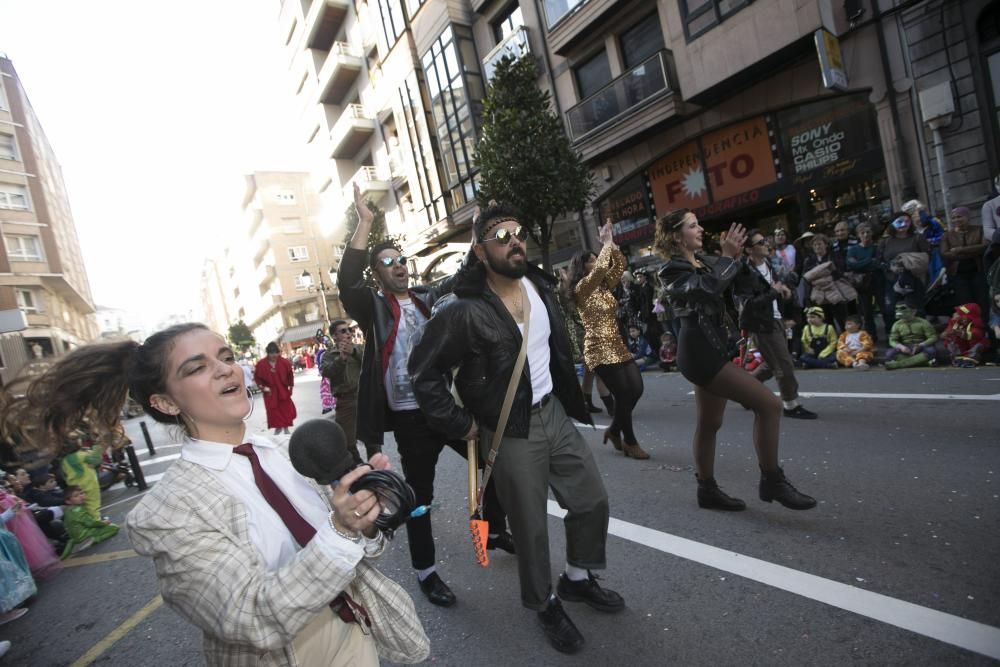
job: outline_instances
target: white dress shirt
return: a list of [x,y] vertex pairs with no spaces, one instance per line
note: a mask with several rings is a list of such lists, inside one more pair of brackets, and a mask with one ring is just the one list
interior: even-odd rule
[[[547,309],[535,287],[528,278],[522,278],[531,305],[530,318],[530,325],[527,349],[527,359],[531,377],[532,393],[532,404],[536,403],[554,390],[550,369],[550,356],[549,339],[551,332]],[[518,324],[518,328],[523,334],[524,324]]]
[[[232,445],[188,438],[182,445],[181,458],[204,468],[220,482],[228,493],[246,506],[249,537],[260,554],[268,572],[275,571],[290,561],[300,548],[286,525],[260,492],[255,482],[250,461],[246,456],[234,454]],[[295,470],[277,444],[262,436],[249,434],[246,441],[252,444],[262,467],[299,513],[317,532],[313,539],[319,541],[328,555],[344,559],[350,569],[364,556],[363,546],[336,535],[328,520],[330,509],[315,487]]]

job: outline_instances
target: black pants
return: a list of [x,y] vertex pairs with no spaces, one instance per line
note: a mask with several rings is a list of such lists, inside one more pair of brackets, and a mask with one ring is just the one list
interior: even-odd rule
[[609,389],[615,400],[614,416],[610,427],[612,432],[616,434],[621,433],[625,443],[630,444],[638,444],[633,428],[632,412],[643,392],[644,387],[640,369],[633,360],[616,364],[600,365],[593,370]]
[[[432,430],[419,410],[389,412],[389,425],[395,436],[405,479],[414,490],[418,505],[431,505],[437,461],[443,449],[448,446],[465,458],[468,453],[464,441],[449,440],[441,434]],[[408,521],[406,526],[412,566],[419,570],[430,568],[436,563],[431,521],[432,511]],[[506,531],[506,515],[497,498],[492,480],[486,490],[484,498],[484,518],[489,524],[489,533],[500,533]]]
[[56,543],[60,547],[64,546],[69,537],[61,521],[55,520],[53,511],[41,507],[40,509],[32,510],[33,517],[45,536]]

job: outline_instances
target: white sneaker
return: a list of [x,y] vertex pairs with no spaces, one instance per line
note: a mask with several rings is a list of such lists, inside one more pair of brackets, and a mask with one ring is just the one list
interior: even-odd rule
[[3,657],[9,650],[11,646],[11,642],[6,640],[0,642],[0,657]]
[[10,611],[0,615],[0,625],[19,619],[28,612],[28,608],[21,607]]
[[78,544],[73,548],[71,553],[75,554],[85,550],[92,546],[94,542],[94,538],[88,538]]
[[866,362],[862,361],[859,361],[854,364],[854,368],[861,370],[869,370],[869,366]]

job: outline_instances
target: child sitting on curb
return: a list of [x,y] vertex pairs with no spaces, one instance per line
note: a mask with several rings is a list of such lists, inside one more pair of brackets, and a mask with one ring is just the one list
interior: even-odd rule
[[851,367],[862,370],[867,370],[874,359],[875,346],[870,335],[865,331],[861,329],[861,322],[859,316],[851,315],[846,318],[845,330],[840,336],[837,347],[837,360],[843,367]]
[[804,368],[837,368],[836,351],[837,339],[835,329],[829,324],[825,323],[823,309],[817,305],[806,309],[807,324],[804,326],[801,338],[803,350],[799,360]]
[[64,514],[64,527],[71,538],[61,556],[64,559],[72,553],[79,551],[76,547],[85,543],[96,544],[107,540],[115,536],[119,531],[119,526],[108,521],[94,520],[87,512],[84,506],[86,502],[86,494],[80,487],[71,485],[65,488],[65,500],[67,508]]
[[938,354],[937,346],[938,336],[933,326],[926,320],[917,316],[913,308],[900,302],[895,308],[896,320],[892,327],[889,338],[890,348],[887,352],[885,366],[887,370],[929,365],[936,362]]
[[988,349],[990,343],[982,319],[979,305],[975,303],[970,303],[957,306],[941,337],[945,349],[951,357],[953,366],[966,368],[978,366],[982,359],[983,353]]

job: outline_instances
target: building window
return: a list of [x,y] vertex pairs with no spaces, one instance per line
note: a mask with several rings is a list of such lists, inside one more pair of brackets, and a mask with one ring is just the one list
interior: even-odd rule
[[387,46],[391,49],[406,29],[405,17],[399,0],[379,0],[378,4],[382,22],[383,31],[386,40]]
[[475,169],[473,160],[483,93],[483,85],[470,29],[454,25],[446,28],[422,59],[444,170],[445,179],[451,191],[453,204],[458,207],[474,199],[476,188],[474,180]]
[[0,109],[4,109],[4,110],[8,109],[6,101],[4,88],[2,84],[2,77],[0,77]]
[[407,16],[411,18],[415,16],[420,7],[423,5],[425,0],[406,0],[406,8]]
[[306,281],[301,274],[296,274],[294,278],[294,283],[296,291],[306,291],[311,283]]
[[304,230],[302,223],[301,218],[282,218],[281,230],[283,234],[289,235],[302,234]]
[[294,191],[290,190],[280,190],[275,192],[274,197],[278,204],[286,206],[292,206],[296,204],[296,195]]
[[434,155],[427,123],[428,114],[425,112],[417,72],[412,72],[406,79],[398,90],[401,107],[404,113],[405,123],[397,123],[397,127],[406,127],[411,158],[415,167],[416,183],[412,184],[407,183],[396,194],[401,197],[404,190],[408,193],[412,187],[419,190],[420,211],[425,217],[428,225],[446,217],[447,213],[444,198],[441,194],[439,179],[434,176],[436,172]]
[[685,32],[687,39],[692,40],[718,24],[739,10],[750,4],[751,0],[678,0]]
[[544,0],[544,12],[546,20],[546,26],[551,30],[560,20],[578,7],[585,3],[587,0]]
[[493,34],[496,42],[498,44],[524,24],[521,8],[519,4],[514,4],[507,8],[492,25]]
[[629,70],[641,64],[655,53],[665,48],[662,30],[659,21],[658,14],[654,12],[634,26],[621,34],[619,39],[623,60],[624,69]]
[[27,190],[23,186],[8,184],[0,184],[0,209],[28,210],[29,206]]
[[42,312],[38,302],[35,298],[33,291],[28,289],[15,289],[16,298],[19,309],[27,313],[37,313]]
[[588,98],[609,83],[612,78],[607,52],[602,50],[587,61],[575,68],[574,72],[578,88],[579,96],[581,100]]
[[43,261],[40,239],[36,236],[11,236],[4,237],[7,252],[10,259],[18,261],[34,261],[38,262]]
[[14,136],[0,132],[0,159],[11,160],[17,160],[17,154],[15,145]]
[[287,248],[290,261],[293,262],[299,262],[308,261],[309,259],[308,251],[306,246],[296,246]]

